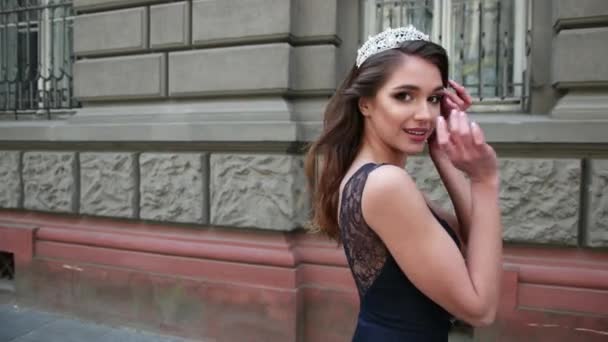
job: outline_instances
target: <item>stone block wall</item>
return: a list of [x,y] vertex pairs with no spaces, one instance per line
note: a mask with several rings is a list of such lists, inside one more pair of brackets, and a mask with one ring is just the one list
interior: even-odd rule
[[74,51],[79,60],[75,63],[74,84],[76,97],[87,102],[84,106],[91,107],[93,102],[147,98],[166,100],[173,98],[210,97],[220,95],[248,96],[257,92],[279,96],[295,92],[305,97],[331,94],[336,85],[337,53],[338,48],[353,48],[343,44],[338,31],[344,10],[338,16],[338,5],[342,0],[321,1],[253,0],[245,3],[236,0],[152,1],[129,1],[85,0],[73,2],[77,13],[74,25]]
[[601,0],[587,0],[581,1],[559,0],[551,3],[553,8],[552,13],[553,28],[555,32],[551,56],[552,60],[552,83],[563,94],[552,111],[553,116],[558,118],[581,119],[585,118],[598,119],[608,119],[608,66],[603,58],[608,52],[608,4]]
[[[306,256],[291,244],[294,234],[270,233],[295,231],[306,223],[310,210],[300,146],[316,137],[326,100],[352,64],[361,38],[358,0],[72,0],[76,11],[74,27],[74,93],[83,105],[65,121],[11,122],[0,125],[0,212],[7,215],[35,212],[55,213],[59,221],[69,216],[88,221],[80,216],[97,216],[116,220],[88,220],[111,226],[124,220],[161,222],[167,230],[184,225],[183,234],[203,232],[242,233],[249,239],[277,236],[296,259]],[[534,0],[532,5],[530,113],[485,113],[475,116],[491,143],[499,145],[504,240],[513,248],[531,244],[531,256],[548,249],[568,252],[608,248],[608,177],[607,98],[608,73],[605,62],[608,2],[601,0]],[[425,194],[449,208],[449,200],[427,155],[409,158],[407,167]],[[320,264],[315,256],[325,254],[316,250],[306,254],[323,272],[318,274],[322,285],[340,271],[349,282],[351,276],[344,264]],[[252,258],[275,258],[277,248],[274,242],[265,250],[238,243],[233,250],[245,256],[238,260],[248,265]],[[195,250],[203,265],[195,270],[209,271],[206,252],[222,249],[226,264],[235,264],[234,255],[213,244]],[[324,307],[343,308],[333,287],[329,295],[311,299]],[[266,264],[255,272],[237,271],[246,278],[272,281]],[[303,319],[313,323],[312,336],[327,322],[313,310]],[[274,269],[293,282],[292,265],[279,264]],[[43,241],[42,255],[59,258],[65,246],[45,250]],[[165,304],[169,311],[182,302],[166,298]],[[178,243],[172,252],[183,258],[184,245]],[[49,289],[70,289],[73,285],[59,283]],[[74,248],[74,255],[83,256],[80,249]],[[304,291],[318,291],[315,284]],[[307,267],[295,267],[308,275]],[[139,224],[128,224],[135,232]],[[96,259],[97,251],[86,256]],[[340,288],[353,288],[350,282]]]
[[[5,151],[0,151],[1,166],[0,173],[0,208],[112,217],[203,226],[212,226],[268,230],[291,231],[305,226],[310,214],[310,205],[305,180],[302,155],[279,153],[252,153],[217,151],[197,152],[183,151],[167,152],[133,151],[129,152],[53,151]],[[503,216],[504,240],[511,243],[541,244],[557,246],[608,247],[608,197],[605,191],[608,180],[608,160],[592,159],[521,157],[500,158],[501,182],[500,198]],[[429,198],[450,209],[449,199],[428,156],[411,157],[406,167]]]
[[[605,247],[608,243],[605,213],[608,206],[605,193],[607,167],[605,159],[586,160],[566,158],[538,158],[506,157],[498,159],[500,163],[501,185],[500,200],[504,230],[503,237],[505,242],[520,244],[543,244],[557,246]],[[448,210],[452,210],[448,196],[431,161],[428,157],[409,158],[406,168],[415,179],[419,187],[431,200],[435,201]]]
[[0,151],[0,208],[133,219],[161,222],[189,224],[199,226],[218,226],[288,231],[303,227],[309,215],[309,203],[303,171],[303,157],[299,155],[278,154],[230,153],[157,152],[25,151]]

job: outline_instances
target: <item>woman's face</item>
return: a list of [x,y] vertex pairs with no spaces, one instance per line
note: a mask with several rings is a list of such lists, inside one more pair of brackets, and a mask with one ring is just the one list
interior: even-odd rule
[[440,112],[440,105],[444,87],[438,67],[421,57],[404,55],[399,64],[389,76],[384,85],[379,89],[374,97],[361,99],[359,103],[360,109],[365,118],[365,134],[371,134],[374,140],[379,140],[390,148],[406,155],[422,152],[426,141],[435,128],[435,121]]

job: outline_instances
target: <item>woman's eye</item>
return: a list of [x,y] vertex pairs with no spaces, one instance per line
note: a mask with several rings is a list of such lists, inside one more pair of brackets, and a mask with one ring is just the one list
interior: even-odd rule
[[403,101],[408,101],[412,98],[410,94],[406,92],[402,92],[401,93],[397,93],[393,96],[398,100]]
[[429,102],[434,103],[432,104],[437,104],[441,102],[442,98],[442,96],[438,95],[434,95],[436,96],[432,96],[429,98]]

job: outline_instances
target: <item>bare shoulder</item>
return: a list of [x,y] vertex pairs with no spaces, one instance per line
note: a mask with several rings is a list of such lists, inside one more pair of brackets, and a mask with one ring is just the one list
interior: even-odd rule
[[366,182],[365,193],[368,196],[385,195],[390,192],[401,191],[404,187],[408,190],[416,189],[416,185],[411,176],[407,173],[405,169],[392,165],[384,165],[377,168],[370,173]]
[[424,197],[417,187],[415,182],[405,169],[390,165],[385,165],[370,172],[363,193],[362,200],[363,216],[373,222],[379,216],[384,216],[388,215],[393,216],[404,211],[404,209],[409,212],[416,211],[428,211]]
[[365,189],[365,196],[372,197],[379,195],[386,196],[397,195],[401,195],[414,192],[422,196],[421,192],[418,189],[415,182],[405,169],[392,165],[383,165],[370,172]]

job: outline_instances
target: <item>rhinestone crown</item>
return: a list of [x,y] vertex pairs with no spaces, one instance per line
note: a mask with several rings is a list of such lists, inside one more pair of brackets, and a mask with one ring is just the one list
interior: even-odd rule
[[406,27],[401,27],[393,29],[389,28],[382,32],[368,38],[368,39],[361,47],[358,51],[356,61],[356,66],[360,67],[366,59],[373,55],[399,46],[402,42],[407,41],[419,40],[430,41],[429,36],[419,31],[413,25],[409,25]]

